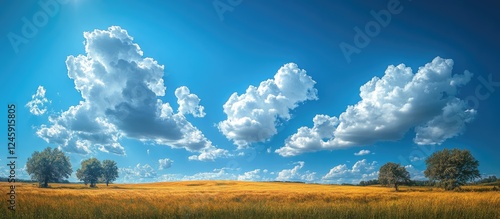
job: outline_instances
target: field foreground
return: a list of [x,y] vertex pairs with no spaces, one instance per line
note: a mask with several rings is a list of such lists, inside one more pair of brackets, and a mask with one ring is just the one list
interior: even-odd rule
[[268,182],[204,181],[188,181],[184,182],[174,182],[143,184],[112,184],[108,187],[100,184],[93,190],[78,184],[51,184],[52,188],[40,189],[35,184],[21,183],[16,184],[17,204],[15,214],[8,210],[7,183],[0,183],[4,197],[1,202],[1,218],[454,218],[500,218],[500,191],[490,191],[491,187],[465,187],[466,192],[447,192],[435,188],[403,187],[401,192],[395,192],[390,188],[374,186],[366,187]]

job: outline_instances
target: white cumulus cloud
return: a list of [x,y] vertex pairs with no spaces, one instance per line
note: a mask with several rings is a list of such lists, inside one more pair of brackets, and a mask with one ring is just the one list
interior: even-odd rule
[[172,166],[173,160],[169,159],[170,158],[166,158],[164,159],[160,159],[158,160],[159,164],[159,168],[157,169],[161,170],[170,168]]
[[326,175],[322,177],[322,181],[328,183],[338,183],[336,184],[345,183],[351,183],[355,184],[360,182],[362,180],[368,180],[378,178],[378,172],[376,169],[377,163],[378,162],[374,161],[370,163],[365,159],[358,161],[350,168],[345,164],[338,165],[332,168]]
[[183,114],[191,114],[195,117],[203,117],[206,115],[204,111],[204,107],[200,105],[199,105],[201,100],[200,99],[197,95],[190,93],[190,90],[185,86],[181,86],[175,90],[175,95],[178,99],[177,102],[179,106],[178,111]]
[[206,149],[200,150],[198,155],[192,155],[188,157],[189,160],[206,161],[213,161],[217,158],[221,158],[228,157],[232,156],[228,151],[224,149],[214,148],[210,148]]
[[96,30],[84,33],[86,55],[68,56],[66,62],[68,77],[74,81],[75,88],[81,95],[83,100],[59,115],[49,118],[50,125],[42,125],[37,132],[38,136],[50,143],[56,144],[65,151],[84,154],[92,153],[97,149],[101,151],[117,154],[125,154],[125,150],[119,140],[125,137],[158,144],[167,145],[174,148],[183,148],[192,152],[218,150],[205,136],[185,118],[184,114],[189,113],[200,117],[204,115],[203,107],[199,105],[200,99],[195,95],[190,93],[188,87],[181,87],[174,93],[179,99],[179,112],[175,113],[170,104],[164,102],[159,98],[165,96],[164,73],[164,67],[152,58],[144,57],[141,48],[135,43],[127,31],[117,26],[113,26],[105,30]]
[[296,165],[291,169],[285,169],[279,172],[277,177],[276,178],[277,181],[305,181],[310,182],[315,180],[316,178],[316,172],[305,171],[305,172],[301,171],[305,164],[305,162],[301,161],[299,161],[295,163]]
[[241,181],[257,181],[261,179],[260,172],[261,174],[261,170],[260,169],[256,169],[251,171],[246,172],[241,175],[238,176],[238,180]]
[[25,106],[25,107],[29,108],[30,113],[34,114],[32,115],[40,116],[46,113],[47,111],[45,104],[50,102],[45,96],[46,90],[43,86],[39,86],[36,92],[32,97],[31,101],[28,102]]
[[411,68],[401,64],[397,66],[390,65],[382,78],[375,77],[360,88],[360,95],[361,99],[357,104],[349,106],[338,118],[325,115],[317,115],[314,119],[314,128],[302,127],[294,134],[287,139],[284,146],[275,151],[283,156],[294,156],[306,152],[335,149],[356,146],[368,145],[380,141],[388,141],[401,139],[408,131],[413,129],[416,133],[414,142],[421,145],[440,144],[446,140],[462,133],[466,124],[472,121],[476,113],[475,109],[468,109],[466,102],[457,97],[458,88],[468,83],[473,75],[467,71],[462,74],[452,74],[453,60],[436,57],[433,61],[419,68],[417,72],[413,73]]
[[231,140],[240,148],[247,146],[252,143],[257,142],[263,142],[267,140],[277,133],[276,127],[280,121],[285,121],[291,119],[290,110],[294,109],[301,103],[308,100],[313,100],[317,99],[317,91],[314,87],[316,82],[294,63],[290,63],[281,67],[275,75],[273,79],[262,81],[258,87],[253,86],[249,86],[244,94],[233,93],[223,106],[227,119],[218,124],[218,128],[227,138]]
[[370,150],[360,150],[360,151],[353,154],[356,156],[360,156],[367,155],[371,153]]
[[119,168],[119,172],[120,180],[118,181],[129,182],[148,182],[152,181],[158,176],[157,173],[154,168],[147,164],[141,165],[139,162],[135,167],[121,168]]

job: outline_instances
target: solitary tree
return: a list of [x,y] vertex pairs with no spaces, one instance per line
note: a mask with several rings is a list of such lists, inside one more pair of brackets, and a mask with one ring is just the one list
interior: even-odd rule
[[434,181],[438,181],[437,185],[446,189],[447,190],[452,190],[459,187],[469,181],[472,181],[477,178],[480,178],[480,174],[478,169],[479,163],[468,150],[451,149],[453,150],[444,149],[444,150],[436,152],[426,159],[427,168],[424,172],[425,176]]
[[398,186],[403,183],[408,183],[410,180],[410,175],[406,169],[402,165],[390,162],[382,166],[379,171],[379,180],[380,184],[385,185],[394,186],[396,191],[398,191]]
[[99,160],[95,158],[91,158],[81,162],[81,168],[77,170],[77,175],[76,173],[77,178],[84,182],[86,184],[90,184],[90,187],[95,187],[98,180],[101,176],[103,171],[103,169]]
[[39,187],[47,188],[49,182],[56,182],[61,180],[70,176],[72,172],[71,164],[68,157],[61,151],[57,148],[52,150],[53,149],[49,147],[41,152],[35,151],[32,155],[28,160],[26,165],[27,169],[27,173],[30,174],[31,178],[39,183]]
[[103,180],[106,184],[107,187],[109,183],[117,179],[118,177],[118,170],[116,162],[111,160],[104,160],[102,163],[103,172],[102,173],[102,178]]

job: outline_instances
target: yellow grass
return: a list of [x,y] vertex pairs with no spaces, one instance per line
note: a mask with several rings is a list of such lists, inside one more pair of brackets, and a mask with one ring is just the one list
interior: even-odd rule
[[112,184],[108,187],[99,184],[97,189],[90,189],[78,184],[51,184],[52,188],[46,189],[37,188],[35,184],[17,184],[17,206],[15,214],[7,209],[7,201],[8,183],[0,183],[3,195],[1,202],[1,218],[202,218],[454,218],[500,218],[500,192],[489,191],[491,187],[470,187],[465,190],[488,190],[480,192],[452,192],[420,187],[403,187],[401,192],[395,192],[389,188],[375,186],[367,187],[264,182],[206,181],[190,181],[186,182],[177,182],[142,184]]

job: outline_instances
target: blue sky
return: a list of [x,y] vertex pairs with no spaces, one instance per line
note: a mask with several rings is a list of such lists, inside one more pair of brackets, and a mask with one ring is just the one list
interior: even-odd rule
[[[7,118],[7,104],[17,104],[17,153],[20,178],[29,178],[22,168],[30,155],[47,147],[59,147],[69,155],[75,172],[82,160],[92,157],[116,160],[121,171],[118,182],[139,182],[208,179],[255,180],[287,180],[326,183],[353,183],[377,177],[377,171],[386,161],[404,164],[414,179],[423,179],[424,161],[432,152],[446,148],[468,149],[479,160],[481,174],[500,175],[499,146],[500,75],[496,66],[499,57],[498,26],[499,16],[491,5],[453,2],[397,1],[296,1],[284,3],[280,1],[167,1],[129,2],[89,0],[2,1],[0,23],[1,72],[0,103],[0,117]],[[7,162],[7,150],[0,150],[0,162]],[[0,176],[7,175],[6,167],[1,167]],[[69,180],[76,181],[74,174]]]

